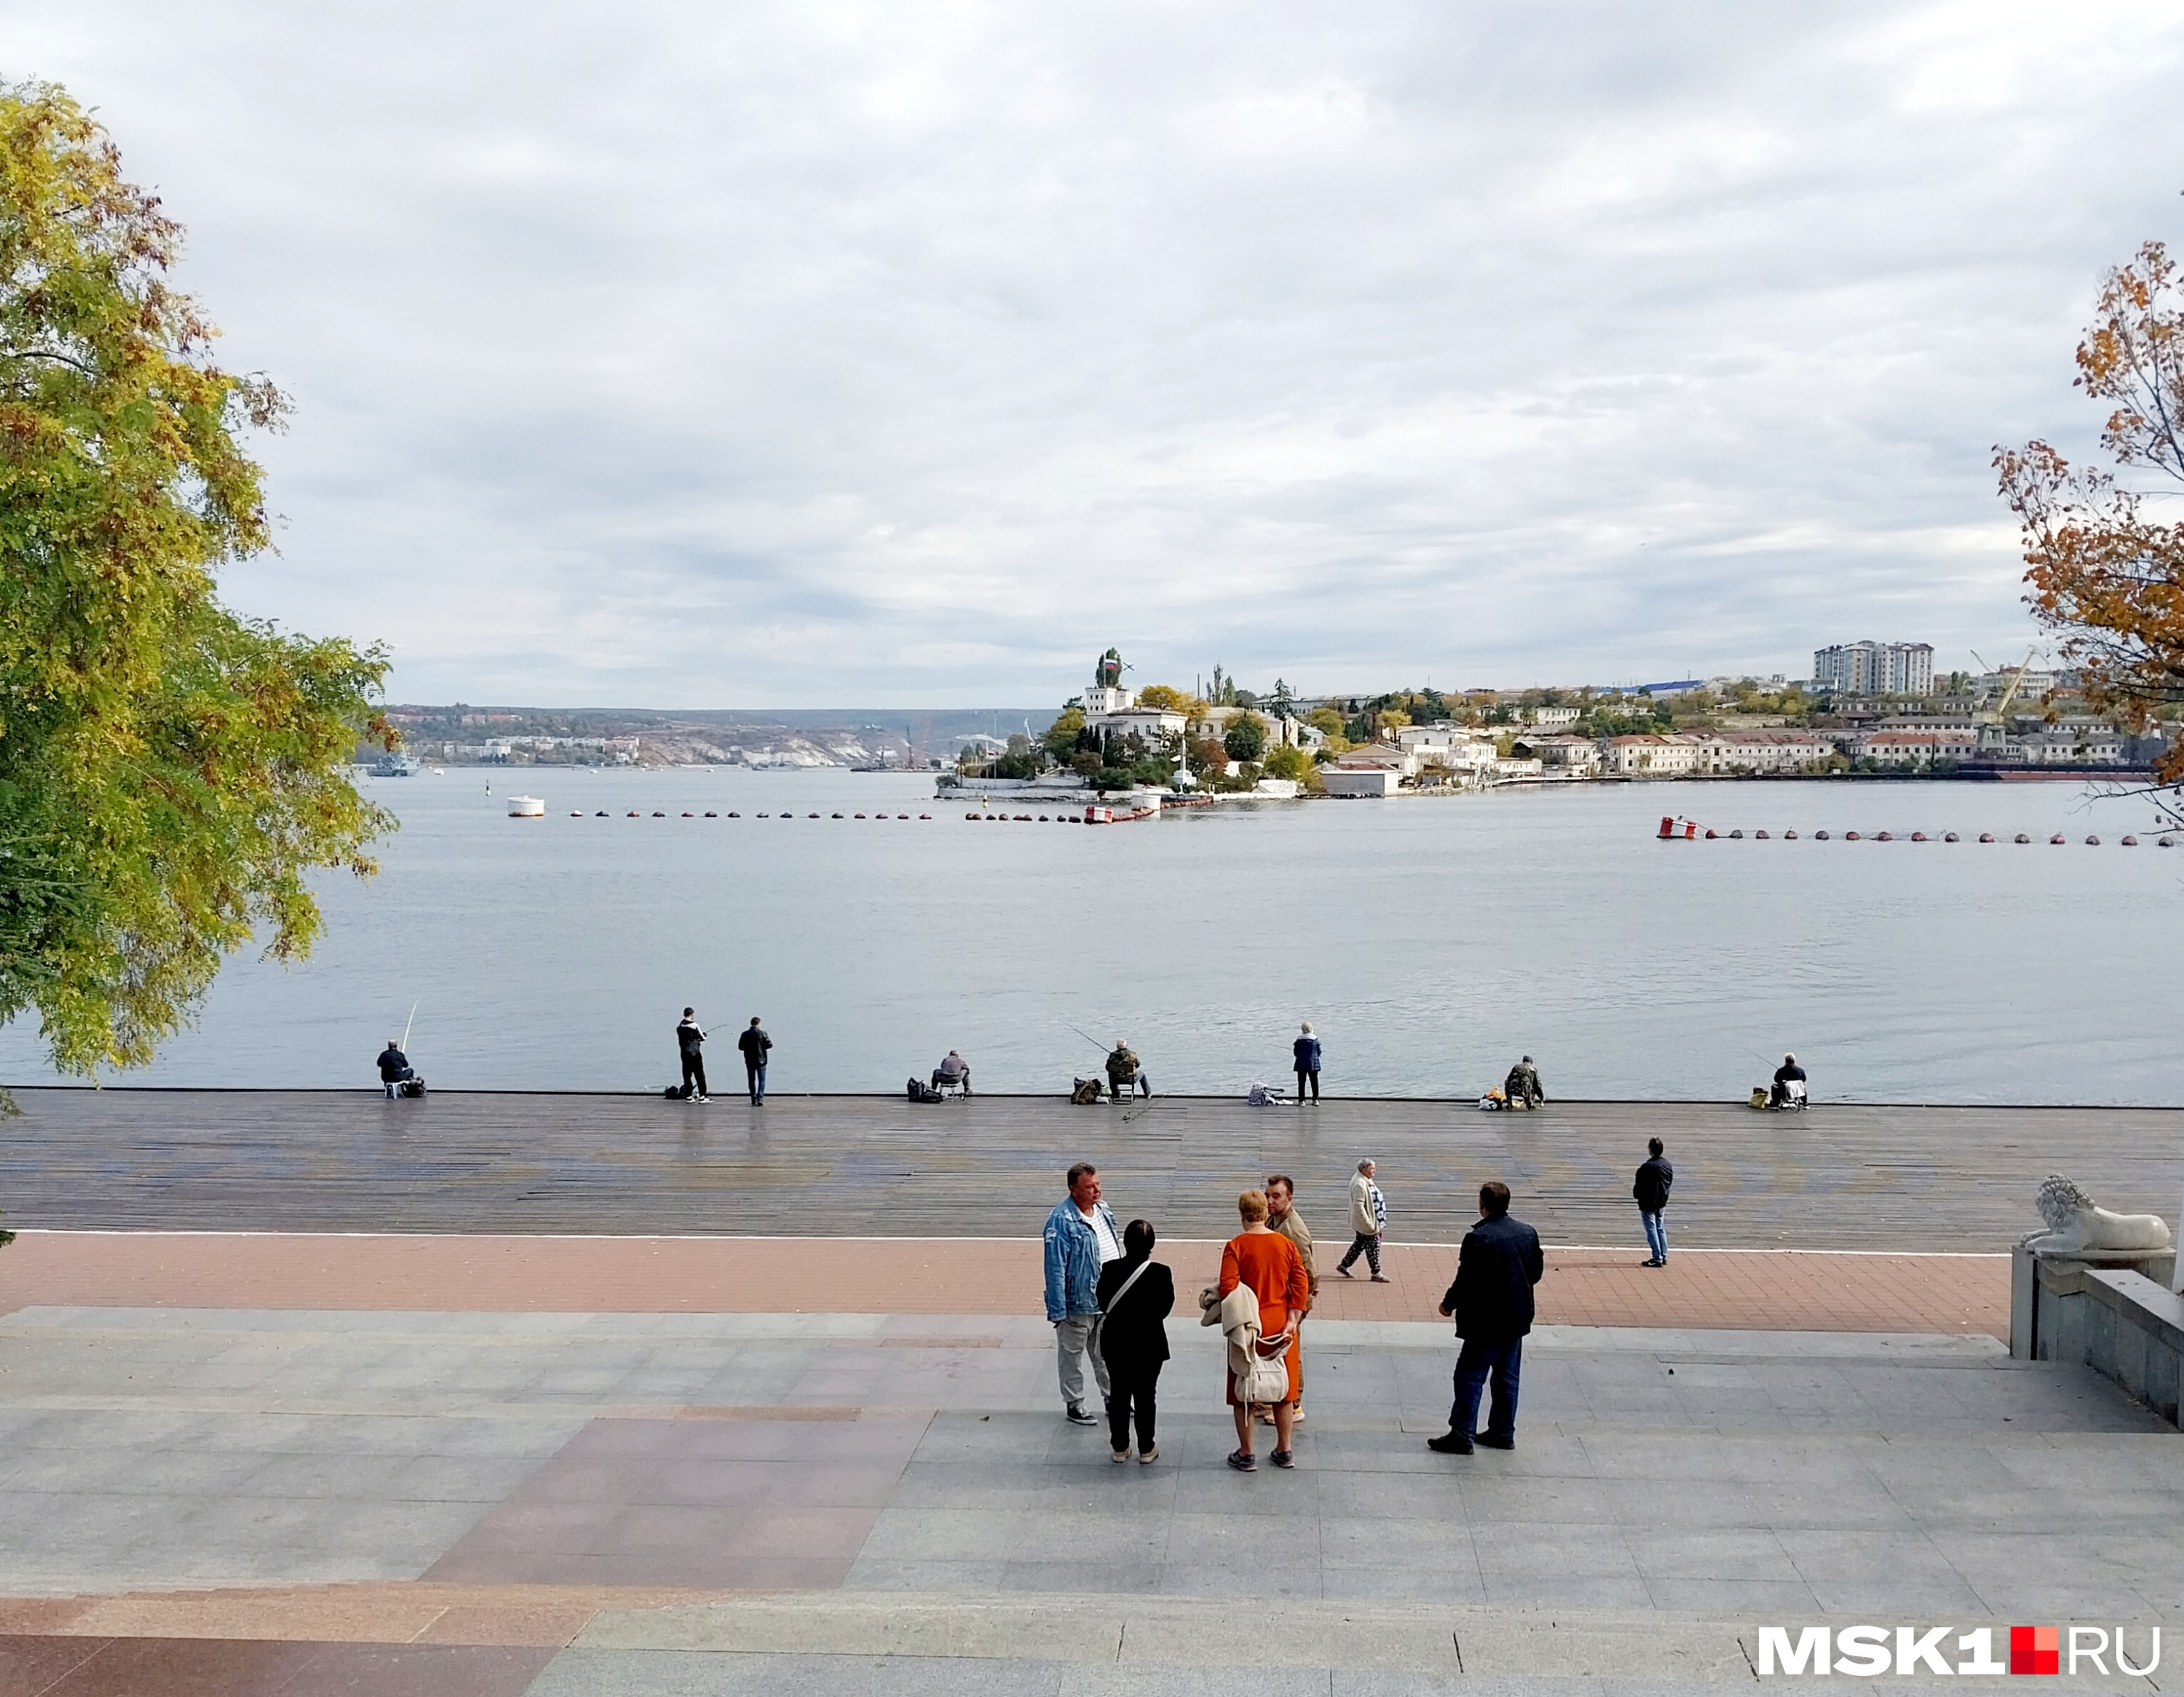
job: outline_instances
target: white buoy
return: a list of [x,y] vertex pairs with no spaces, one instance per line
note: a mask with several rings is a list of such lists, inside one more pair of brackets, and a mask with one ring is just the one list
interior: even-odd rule
[[542,798],[520,795],[508,798],[507,810],[509,817],[544,817],[545,804]]

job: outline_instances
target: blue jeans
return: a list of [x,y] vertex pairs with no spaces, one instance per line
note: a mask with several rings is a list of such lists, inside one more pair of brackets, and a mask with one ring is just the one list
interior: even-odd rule
[[1521,1337],[1501,1341],[1464,1339],[1454,1373],[1454,1394],[1450,1419],[1451,1431],[1468,1438],[1474,1437],[1478,1405],[1490,1372],[1493,1382],[1487,1433],[1497,1438],[1513,1438],[1518,1394],[1522,1347]]
[[1663,1216],[1659,1211],[1646,1211],[1641,1209],[1641,1216],[1647,1244],[1652,1258],[1664,1262],[1667,1256],[1667,1238]]
[[762,1063],[755,1065],[746,1062],[747,1082],[750,1100],[754,1103],[762,1103],[765,1093],[766,1066]]

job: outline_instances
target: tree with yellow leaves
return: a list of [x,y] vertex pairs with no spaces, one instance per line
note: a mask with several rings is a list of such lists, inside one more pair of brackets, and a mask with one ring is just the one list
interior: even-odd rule
[[[1995,452],[2001,491],[2021,520],[2029,604],[2040,624],[2059,634],[2060,658],[2080,669],[2086,704],[2141,730],[2166,706],[2184,702],[2184,526],[2152,518],[2150,503],[2184,485],[2184,283],[2162,243],[2148,241],[2132,261],[2104,277],[2093,322],[2076,350],[2077,387],[2112,406],[2100,439],[2122,473],[2073,465],[2044,440]],[[2184,740],[2178,741],[2158,764],[2156,776],[2165,785],[2184,782]]]
[[343,640],[295,637],[231,611],[217,599],[214,568],[269,546],[259,469],[237,442],[241,431],[278,426],[287,401],[267,381],[225,371],[211,358],[212,325],[168,281],[181,234],[153,196],[126,181],[107,132],[58,86],[0,84],[0,1020],[36,1011],[56,1067],[75,1073],[142,1063],[189,1018],[228,954],[258,936],[276,959],[305,954],[321,922],[306,876],[318,867],[373,871],[367,845],[393,822],[349,782],[349,763],[360,739],[393,742],[375,705],[387,659]]

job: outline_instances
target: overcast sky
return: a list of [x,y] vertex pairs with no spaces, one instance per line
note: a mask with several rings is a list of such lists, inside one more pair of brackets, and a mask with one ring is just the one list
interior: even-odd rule
[[1805,674],[1814,645],[1866,637],[1933,642],[1942,670],[2029,643],[2012,522],[1993,492],[1992,446],[2040,434],[2082,448],[2098,420],[2070,387],[2070,353],[2100,273],[2148,237],[2184,235],[2184,14],[2172,3],[715,3],[332,4],[13,0],[0,19],[0,75],[57,79],[103,115],[131,169],[191,231],[184,280],[228,332],[223,358],[273,376],[298,403],[292,432],[264,442],[282,551],[227,574],[230,601],[301,629],[387,641],[397,700],[744,706],[1058,701],[1113,642],[1142,683],[1211,671],[1303,689],[1654,680],[1730,670]]

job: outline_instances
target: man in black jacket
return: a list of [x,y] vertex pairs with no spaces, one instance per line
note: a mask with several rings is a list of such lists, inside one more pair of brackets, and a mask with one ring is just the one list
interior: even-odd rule
[[707,1036],[695,1019],[694,1008],[686,1007],[675,1030],[682,1069],[682,1099],[703,1102],[709,1099],[701,1048]]
[[760,1016],[751,1016],[748,1028],[738,1037],[738,1046],[745,1063],[749,1099],[754,1105],[763,1104],[765,1094],[767,1058],[772,1044],[770,1038],[762,1028]]
[[[1468,1232],[1460,1247],[1457,1273],[1440,1305],[1440,1314],[1456,1317],[1457,1335],[1464,1340],[1454,1372],[1454,1394],[1448,1433],[1428,1440],[1428,1448],[1444,1454],[1470,1454],[1477,1445],[1513,1450],[1523,1338],[1531,1328],[1535,1310],[1533,1288],[1544,1275],[1543,1253],[1536,1231],[1509,1216],[1510,1191],[1498,1180],[1483,1185],[1479,1193],[1480,1223]],[[1478,1404],[1490,1372],[1493,1387],[1488,1427],[1474,1437]]]
[[1674,1168],[1664,1157],[1663,1142],[1658,1138],[1648,1139],[1649,1157],[1636,1171],[1633,1193],[1638,1205],[1651,1256],[1642,1266],[1657,1268],[1666,1265],[1667,1243],[1663,1212],[1674,1182]]
[[398,1084],[415,1078],[415,1073],[405,1054],[393,1038],[388,1038],[386,1047],[376,1061],[387,1098],[391,1100],[397,1096]]

